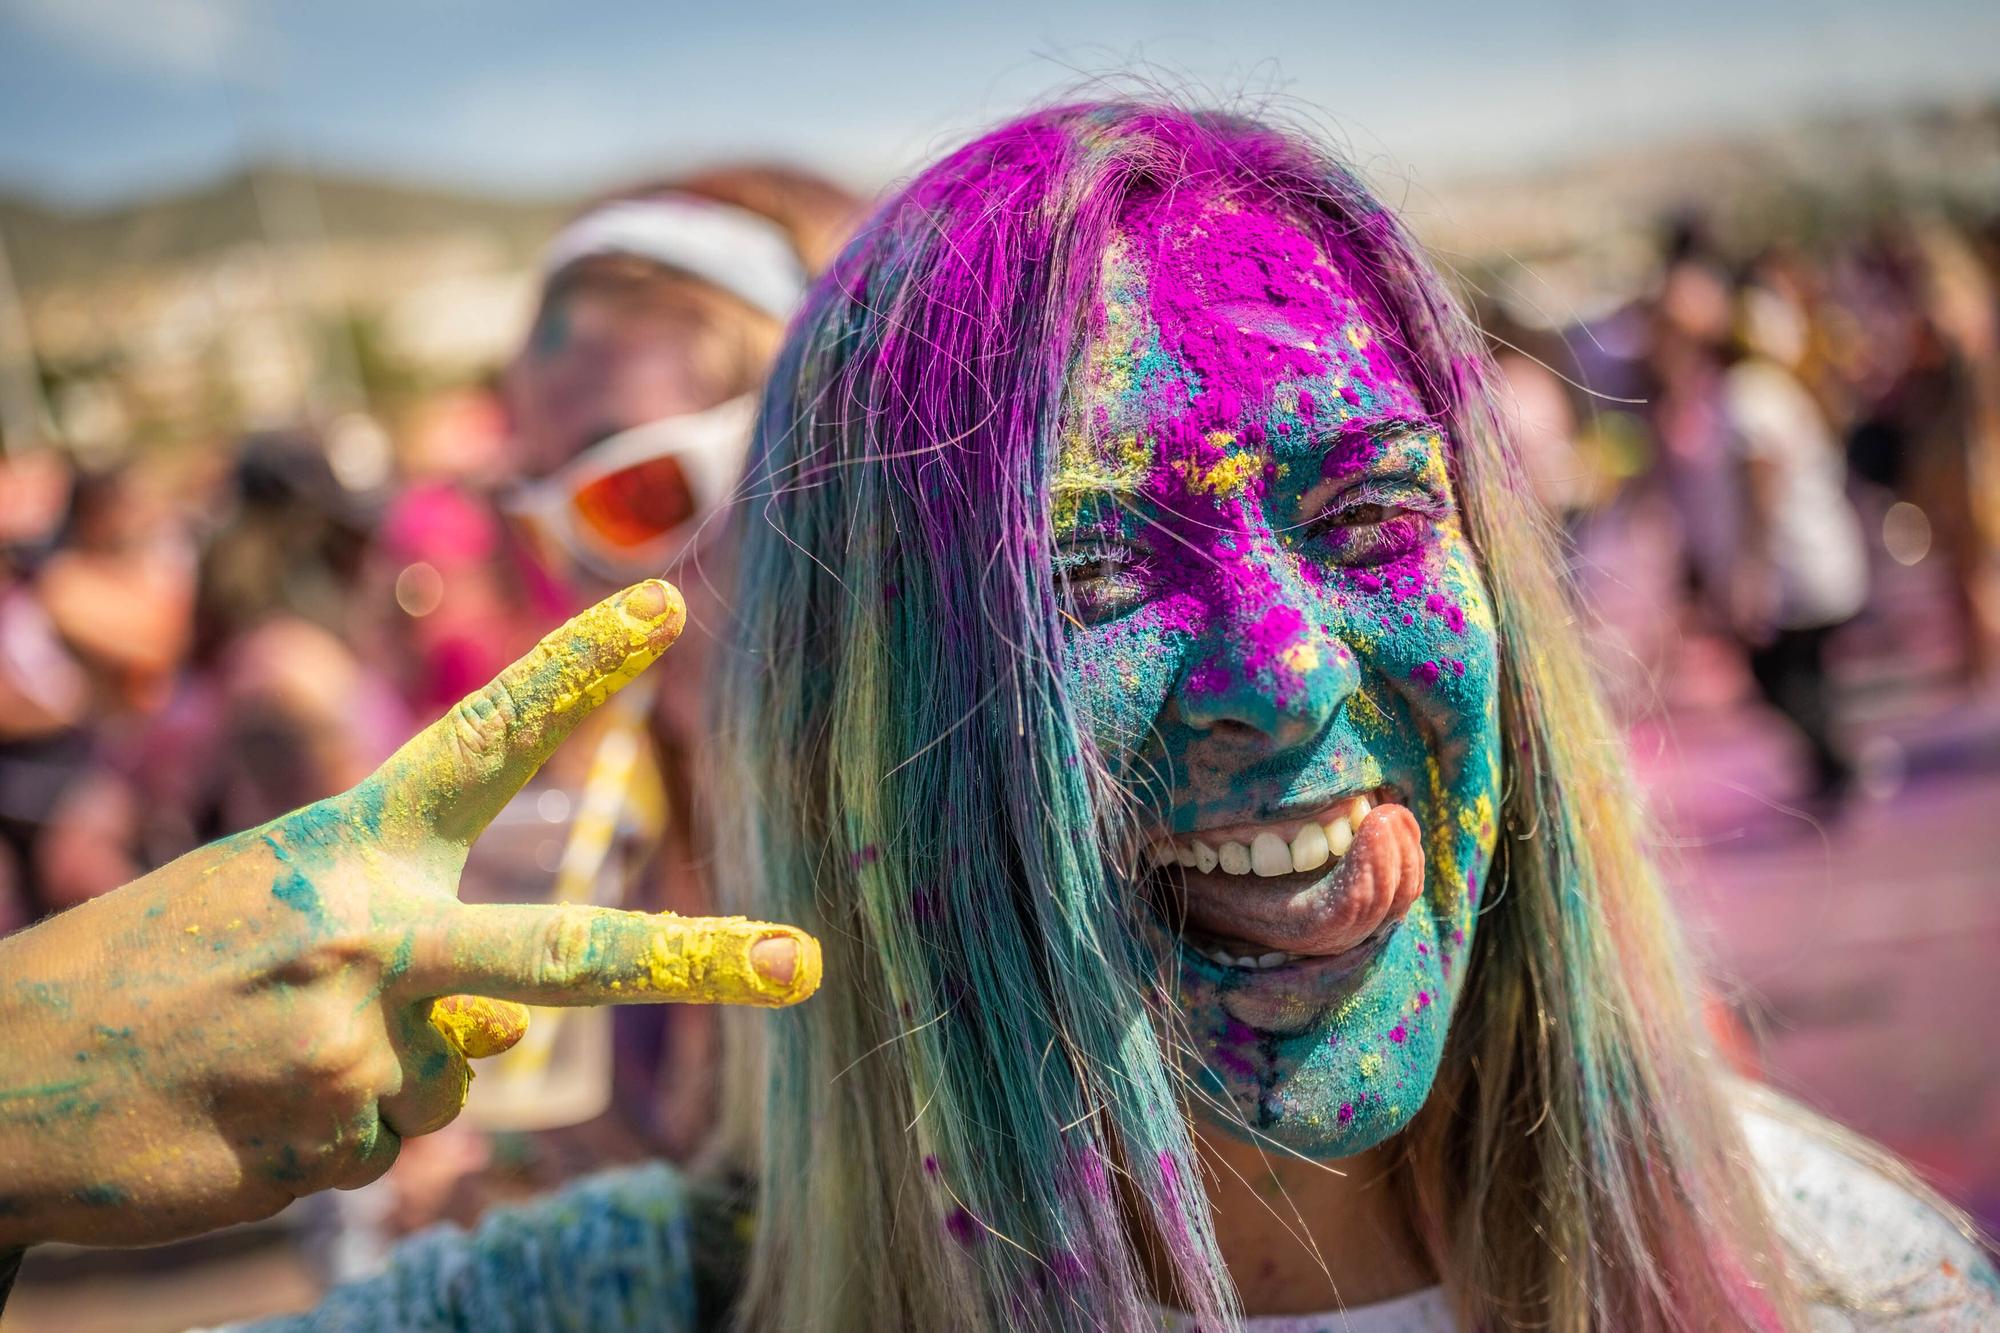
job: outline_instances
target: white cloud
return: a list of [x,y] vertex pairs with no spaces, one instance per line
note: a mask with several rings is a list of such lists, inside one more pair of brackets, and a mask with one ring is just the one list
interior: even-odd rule
[[0,13],[82,57],[103,66],[190,80],[240,76],[258,67],[262,42],[252,23],[252,10],[247,0],[0,0]]

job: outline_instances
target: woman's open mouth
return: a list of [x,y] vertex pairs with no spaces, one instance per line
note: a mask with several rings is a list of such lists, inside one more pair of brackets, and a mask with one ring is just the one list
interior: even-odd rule
[[1215,826],[1153,844],[1159,904],[1189,949],[1214,964],[1246,973],[1290,973],[1322,960],[1338,959],[1386,936],[1422,893],[1423,853],[1417,819],[1391,788],[1379,789],[1345,797],[1291,819],[1269,823]]

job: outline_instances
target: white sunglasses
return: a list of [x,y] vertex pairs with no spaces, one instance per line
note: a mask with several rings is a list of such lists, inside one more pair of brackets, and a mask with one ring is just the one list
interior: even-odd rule
[[618,583],[660,573],[684,540],[689,521],[717,510],[743,469],[756,412],[756,395],[746,394],[700,412],[658,419],[618,432],[590,446],[549,477],[518,483],[501,500],[503,511],[526,522],[593,574]]

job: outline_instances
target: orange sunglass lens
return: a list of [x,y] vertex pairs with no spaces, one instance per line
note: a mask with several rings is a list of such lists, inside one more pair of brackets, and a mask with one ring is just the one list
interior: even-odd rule
[[572,502],[577,517],[591,532],[615,548],[635,548],[657,540],[691,517],[696,506],[679,462],[669,456],[647,460],[596,479],[576,491]]

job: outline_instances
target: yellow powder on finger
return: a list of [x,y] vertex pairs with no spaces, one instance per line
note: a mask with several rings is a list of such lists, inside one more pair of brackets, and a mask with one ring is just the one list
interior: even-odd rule
[[513,1002],[474,996],[459,995],[444,997],[432,1003],[430,1022],[451,1046],[469,1059],[486,1058],[507,1051],[525,1034],[529,1018],[527,1007]]
[[[554,644],[545,643],[564,665],[562,688],[550,702],[550,712],[561,715],[586,700],[593,707],[634,678],[663,654],[668,644],[654,645],[653,637],[662,621],[685,614],[677,590],[670,590],[667,610],[661,616],[648,621],[627,613],[621,605],[598,604],[577,616],[558,633],[584,650],[574,658],[561,658]],[[609,670],[599,673],[574,671],[571,664],[577,660],[589,660],[591,645],[614,643],[622,632],[628,650],[626,656]]]
[[[734,918],[679,918],[668,913],[650,935],[642,962],[646,987],[662,997],[684,1002],[779,1007],[807,999],[820,985],[822,961],[817,940],[787,925]],[[792,977],[785,983],[765,977],[752,964],[751,951],[758,943],[771,938],[788,938],[795,944]]]

